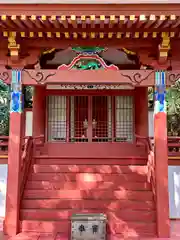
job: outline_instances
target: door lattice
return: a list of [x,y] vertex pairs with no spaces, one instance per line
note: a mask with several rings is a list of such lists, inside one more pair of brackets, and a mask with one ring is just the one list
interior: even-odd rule
[[[134,130],[133,125],[133,96],[94,96],[90,97],[86,96],[73,96],[69,97],[63,96],[48,96],[48,141],[55,141],[86,142],[90,141],[97,142],[107,142],[111,141],[120,142],[129,142],[133,141]],[[66,99],[69,98],[69,101]]]

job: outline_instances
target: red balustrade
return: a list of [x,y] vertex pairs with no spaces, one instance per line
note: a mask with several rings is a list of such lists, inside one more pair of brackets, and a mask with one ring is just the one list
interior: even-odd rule
[[8,155],[8,141],[9,137],[7,136],[0,136],[0,156]]
[[[169,156],[180,157],[180,137],[169,136],[168,139],[168,146],[167,146],[168,148]],[[8,155],[8,138],[10,137],[6,136],[0,136],[0,156]],[[153,138],[149,138],[151,139],[151,141],[152,147],[154,145]],[[35,141],[38,141],[38,137],[37,140],[35,137]]]
[[136,144],[139,145],[144,145],[148,154],[147,167],[148,167],[147,178],[148,182],[151,183],[154,197],[154,200],[156,197],[156,184],[155,169],[156,165],[155,164],[154,152],[153,148],[153,144],[152,139],[148,137],[144,137],[139,135],[135,135],[136,139]]
[[168,139],[168,148],[169,156],[171,156],[180,157],[180,137],[174,137],[170,136],[172,137],[169,136]]

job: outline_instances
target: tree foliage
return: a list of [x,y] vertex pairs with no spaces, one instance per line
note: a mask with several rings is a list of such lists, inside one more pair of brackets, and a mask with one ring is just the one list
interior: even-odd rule
[[[168,131],[168,135],[176,136],[180,136],[180,88],[179,84],[177,84],[173,86],[167,89],[166,88],[166,93],[167,111],[167,121],[168,127],[167,125]],[[148,104],[150,108],[153,108],[154,102],[154,92],[153,88],[149,88],[148,91]]]
[[[8,135],[9,133],[9,114],[10,96],[10,90],[9,86],[5,84],[1,81],[0,82],[0,135]],[[32,106],[32,98],[33,88],[29,86],[25,87],[27,88],[23,88],[23,93],[25,97],[24,98],[24,107],[27,108],[31,108]]]
[[9,133],[9,103],[10,97],[9,90],[9,86],[4,84],[1,80],[0,82],[0,135],[8,135]]
[[171,135],[176,136],[180,136],[180,89],[178,85],[175,85],[168,89],[167,90],[166,98],[167,102],[167,111],[168,129],[168,134]]

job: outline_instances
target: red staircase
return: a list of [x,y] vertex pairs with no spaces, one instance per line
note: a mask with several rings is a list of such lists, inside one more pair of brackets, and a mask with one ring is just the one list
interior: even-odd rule
[[20,218],[21,216],[21,232],[63,233],[67,235],[67,239],[70,239],[70,221],[72,213],[80,213],[84,212],[97,213],[103,213],[107,214],[108,220],[108,226],[107,230],[110,237],[108,239],[113,239],[113,236],[120,237],[154,237],[156,234],[156,214],[153,193],[151,188],[151,184],[147,182],[147,158],[142,157],[130,158],[105,158],[101,159],[75,158],[66,158],[44,156],[35,157],[28,176],[23,195],[23,199],[21,203]]

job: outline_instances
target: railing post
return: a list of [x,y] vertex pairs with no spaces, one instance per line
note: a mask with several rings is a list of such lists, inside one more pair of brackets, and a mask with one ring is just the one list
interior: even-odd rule
[[156,199],[157,221],[157,233],[159,238],[168,238],[170,235],[169,207],[168,184],[168,162],[167,139],[167,121],[166,108],[165,93],[166,89],[165,78],[165,72],[161,71],[157,71],[155,75],[155,101],[154,124],[154,140],[155,146],[154,150],[155,156],[155,166],[156,188]]
[[7,185],[6,208],[6,213],[4,227],[4,231],[7,235],[11,236],[15,236],[18,232],[19,224],[19,212],[20,190],[20,175],[21,153],[21,142],[22,120],[22,103],[21,99],[22,99],[21,76],[21,70],[12,70],[11,96],[10,115],[10,130],[9,134],[8,157],[8,172]]
[[41,135],[45,135],[46,121],[45,122],[46,110],[46,104],[45,91],[45,87],[43,86],[36,86],[34,87],[33,98],[33,137]]

